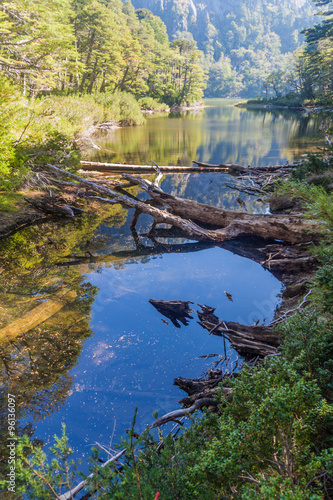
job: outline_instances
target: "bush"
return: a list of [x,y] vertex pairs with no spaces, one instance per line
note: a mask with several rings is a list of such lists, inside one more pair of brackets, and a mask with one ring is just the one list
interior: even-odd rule
[[19,130],[20,126],[17,114],[19,110],[24,105],[21,101],[21,97],[16,87],[10,84],[4,77],[0,76],[0,101],[1,105],[0,110],[0,190],[8,190],[17,189],[29,172],[28,168],[24,167],[24,163],[26,159],[25,155],[17,151],[15,145],[20,139],[20,133],[16,131]]
[[138,125],[143,124],[145,120],[141,112],[140,106],[133,95],[125,92],[118,92],[114,93],[100,93],[93,96],[95,102],[104,106],[105,113],[105,117],[104,121],[112,121],[120,123],[122,125]]
[[158,111],[164,111],[168,109],[169,109],[167,105],[158,101],[157,100],[150,97],[144,97],[138,100],[141,109],[147,110]]

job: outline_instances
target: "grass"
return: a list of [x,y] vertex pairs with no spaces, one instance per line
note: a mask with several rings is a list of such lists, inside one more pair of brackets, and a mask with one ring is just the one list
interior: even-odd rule
[[0,212],[7,213],[19,212],[18,211],[24,201],[25,194],[21,192],[12,192],[0,191]]

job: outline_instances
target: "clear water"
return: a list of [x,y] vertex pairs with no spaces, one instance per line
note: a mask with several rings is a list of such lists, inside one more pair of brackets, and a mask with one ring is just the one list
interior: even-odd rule
[[[1,243],[0,330],[31,311],[37,315],[37,307],[55,300],[60,290],[75,291],[76,296],[63,303],[57,313],[23,333],[17,333],[10,342],[2,341],[0,346],[2,402],[1,407],[4,416],[8,386],[17,397],[18,432],[28,431],[35,437],[49,443],[64,421],[77,457],[86,458],[93,443],[114,444],[130,425],[135,407],[139,406],[138,431],[152,421],[152,414],[156,409],[161,414],[177,408],[177,401],[186,395],[172,384],[175,377],[198,377],[211,366],[212,361],[198,357],[213,354],[228,355],[234,363],[239,357],[221,338],[210,335],[197,324],[198,303],[215,307],[218,318],[250,324],[257,320],[271,321],[282,287],[277,278],[250,258],[245,258],[241,244],[218,246],[181,240],[160,239],[157,245],[145,237],[151,223],[149,216],[140,216],[137,228],[140,245],[129,230],[133,212],[115,206],[101,209],[93,215],[66,222],[53,222],[24,230]],[[228,162],[257,164],[277,163],[293,159],[293,151],[309,143],[309,135],[319,126],[314,120],[304,119],[294,113],[244,111],[224,102],[215,103],[218,107],[207,107],[203,113],[149,118],[146,126],[118,130],[99,138],[99,143],[114,153],[92,153],[87,156],[110,161],[144,162],[151,158],[162,164],[191,164],[191,158],[213,163]],[[167,192],[230,209],[236,209],[238,193],[223,186],[230,178],[222,174],[168,174],[161,185]],[[149,303],[149,299],[193,301],[193,313],[188,325],[177,328],[165,318]],[[249,211],[265,211],[266,207],[247,196],[244,200]],[[6,421],[1,426],[1,448],[5,457]],[[232,293],[233,303],[228,300],[224,291]]]

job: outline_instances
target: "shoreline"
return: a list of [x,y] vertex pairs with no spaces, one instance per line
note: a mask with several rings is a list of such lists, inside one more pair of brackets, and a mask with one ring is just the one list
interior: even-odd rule
[[306,107],[297,105],[286,105],[270,103],[252,103],[245,102],[241,103],[235,104],[235,107],[250,109],[282,109],[294,111],[302,111],[304,112],[309,110]]

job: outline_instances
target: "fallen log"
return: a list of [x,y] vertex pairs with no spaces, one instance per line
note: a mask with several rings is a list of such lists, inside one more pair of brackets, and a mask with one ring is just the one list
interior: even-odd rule
[[[81,161],[81,166],[83,170],[88,171],[95,171],[107,173],[107,172],[114,173],[130,172],[135,173],[156,173],[156,168],[151,165],[133,165],[129,164],[107,163],[95,162]],[[215,172],[226,172],[224,166],[208,166],[203,168],[199,166],[195,167],[191,166],[158,166],[162,173],[192,173]]]
[[277,354],[279,342],[279,334],[273,330],[270,326],[257,325],[249,326],[233,322],[220,321],[214,313],[215,309],[211,307],[203,305],[197,313],[199,318],[199,324],[211,334],[225,336],[229,341],[233,348],[242,356],[246,359],[256,356],[263,358],[269,355]]
[[220,377],[212,379],[188,379],[181,377],[176,378],[174,381],[174,385],[178,386],[181,389],[185,391],[189,395],[197,394],[206,389],[210,389],[215,388],[222,379],[222,371]]
[[173,421],[188,415],[195,413],[195,411],[204,407],[214,407],[218,406],[219,402],[212,398],[203,398],[195,401],[191,407],[184,409],[176,410],[169,413],[158,419],[149,426],[150,429],[158,427],[168,422]]
[[[146,191],[163,206],[167,209],[161,209],[121,194],[53,166],[47,165],[52,171],[64,177],[69,177],[81,182],[81,184],[98,193],[104,197],[87,197],[98,201],[108,203],[120,203],[125,206],[150,215],[154,218],[154,225],[160,223],[169,224],[179,228],[186,233],[187,237],[199,241],[205,241],[220,242],[236,238],[245,235],[257,236],[266,239],[276,239],[292,243],[308,241],[317,237],[315,226],[300,217],[277,215],[257,215],[240,212],[224,210],[190,200],[183,199],[167,194],[158,186],[140,177],[130,176],[124,173],[123,177]],[[219,229],[206,229],[195,222],[216,227]]]
[[150,181],[124,173],[123,178],[133,183],[138,185],[152,197],[157,200],[166,207],[169,212],[184,219],[219,228],[213,231],[222,238],[220,241],[231,239],[246,235],[250,235],[260,237],[264,239],[275,239],[287,242],[292,244],[310,241],[312,239],[316,240],[318,236],[315,225],[299,216],[294,216],[263,214],[248,214],[243,212],[231,211],[225,210],[191,200],[183,199],[166,193],[159,187],[155,186]]
[[193,163],[201,167],[209,168],[213,167],[214,168],[224,168],[227,173],[234,174],[247,174],[252,175],[258,172],[263,173],[267,173],[276,172],[282,170],[286,171],[291,170],[292,166],[288,165],[281,165],[258,167],[245,167],[235,164],[213,164],[205,163],[193,160]]

